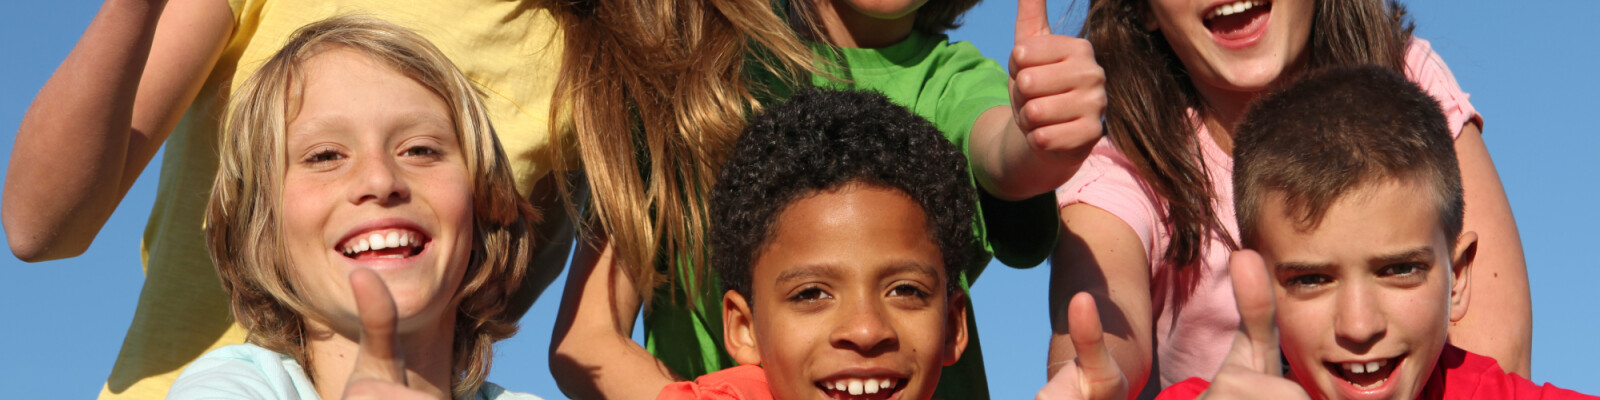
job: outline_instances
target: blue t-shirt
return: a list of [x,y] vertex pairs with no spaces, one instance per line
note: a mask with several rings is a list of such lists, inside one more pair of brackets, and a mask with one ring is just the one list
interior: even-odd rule
[[[218,398],[237,399],[317,400],[321,398],[301,365],[290,356],[247,343],[221,347],[202,356],[186,367],[170,389],[167,399],[185,400]],[[531,394],[512,392],[492,383],[485,382],[474,395],[465,396],[460,400],[542,400]]]

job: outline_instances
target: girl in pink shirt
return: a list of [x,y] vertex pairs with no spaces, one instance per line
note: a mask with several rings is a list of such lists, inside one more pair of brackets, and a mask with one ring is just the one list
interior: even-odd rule
[[1425,40],[1412,38],[1402,6],[1378,0],[1327,1],[1323,0],[1093,0],[1083,31],[1094,45],[1097,60],[1107,72],[1106,134],[1073,179],[1057,191],[1064,231],[1053,259],[1051,297],[1054,332],[1050,354],[1051,392],[1062,376],[1076,373],[1077,367],[1061,370],[1078,356],[1067,328],[1067,299],[1077,292],[1093,293],[1099,305],[1108,348],[1135,395],[1157,373],[1161,388],[1190,377],[1211,378],[1229,348],[1238,320],[1226,265],[1237,244],[1231,190],[1232,150],[1231,128],[1250,100],[1310,69],[1333,65],[1372,63],[1402,71],[1440,101],[1455,136],[1468,204],[1465,225],[1483,236],[1471,285],[1486,310],[1477,308],[1450,329],[1451,343],[1498,360],[1508,371],[1528,374],[1531,331],[1531,310],[1524,257],[1509,204],[1481,136],[1482,120],[1447,68]]

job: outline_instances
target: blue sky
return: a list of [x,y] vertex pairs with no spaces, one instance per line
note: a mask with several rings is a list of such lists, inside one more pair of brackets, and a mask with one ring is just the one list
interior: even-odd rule
[[[1535,7],[1482,0],[1408,1],[1418,31],[1444,58],[1485,119],[1484,136],[1503,179],[1516,216],[1526,252],[1534,304],[1533,380],[1600,395],[1594,362],[1600,355],[1593,330],[1600,319],[1600,299],[1593,297],[1600,274],[1594,254],[1600,215],[1590,200],[1598,195],[1590,150],[1600,148],[1591,121],[1579,117],[1595,112],[1600,85],[1591,68],[1600,57],[1600,47],[1589,41],[1592,15],[1600,15],[1600,2],[1569,0],[1542,1]],[[156,168],[148,168],[86,254],[72,259],[30,264],[0,255],[0,326],[0,382],[6,382],[8,398],[84,398],[96,394],[110,370],[133,312],[144,277],[139,260],[139,240],[154,198]],[[999,399],[1029,398],[1044,382],[1045,349],[1050,333],[1045,305],[1049,265],[1022,270],[992,265],[973,288],[992,395]],[[88,0],[0,1],[0,37],[7,38],[0,67],[0,164],[7,164],[18,122],[41,85],[68,52],[101,4]],[[559,296],[556,289],[546,293],[523,320],[522,334],[499,345],[492,380],[514,390],[562,399],[548,371],[546,352]],[[988,56],[1003,61],[1009,55],[1016,3],[1006,0],[988,0],[966,15],[966,26],[951,33],[952,39],[973,41]],[[1063,17],[1071,1],[1049,1],[1058,32],[1074,33],[1081,22],[1081,8]],[[562,288],[565,274],[551,287]]]

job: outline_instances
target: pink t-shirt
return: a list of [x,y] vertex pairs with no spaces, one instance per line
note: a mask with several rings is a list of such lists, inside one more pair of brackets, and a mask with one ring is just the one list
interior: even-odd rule
[[[1155,324],[1155,356],[1162,388],[1191,377],[1209,378],[1214,375],[1230,346],[1239,320],[1226,264],[1231,251],[1224,236],[1218,233],[1209,238],[1201,253],[1200,273],[1195,292],[1179,313],[1174,314],[1171,304],[1162,307]],[[1170,228],[1161,218],[1166,206],[1139,177],[1136,169],[1108,138],[1102,137],[1075,176],[1056,191],[1060,207],[1083,203],[1105,210],[1128,224],[1140,239],[1151,266],[1151,276],[1170,266],[1162,260],[1170,240]],[[1482,126],[1482,121],[1448,68],[1425,39],[1413,39],[1406,50],[1407,76],[1440,102],[1453,135],[1458,136],[1469,121]],[[1232,177],[1233,159],[1214,142],[1203,124],[1196,124],[1201,157],[1217,197],[1213,206],[1229,237],[1237,237],[1238,233],[1234,209]]]

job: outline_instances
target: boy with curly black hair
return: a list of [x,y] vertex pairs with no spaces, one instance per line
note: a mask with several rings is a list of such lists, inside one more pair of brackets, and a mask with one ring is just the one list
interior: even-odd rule
[[971,227],[976,194],[969,180],[966,159],[930,123],[874,92],[817,90],[802,92],[754,120],[721,171],[712,199],[711,262],[725,286],[723,317],[725,347],[742,366],[667,387],[660,398],[780,398],[865,396],[871,398],[931,399],[942,367],[957,362],[967,343],[966,301],[955,279],[961,270],[978,260],[981,253]]

